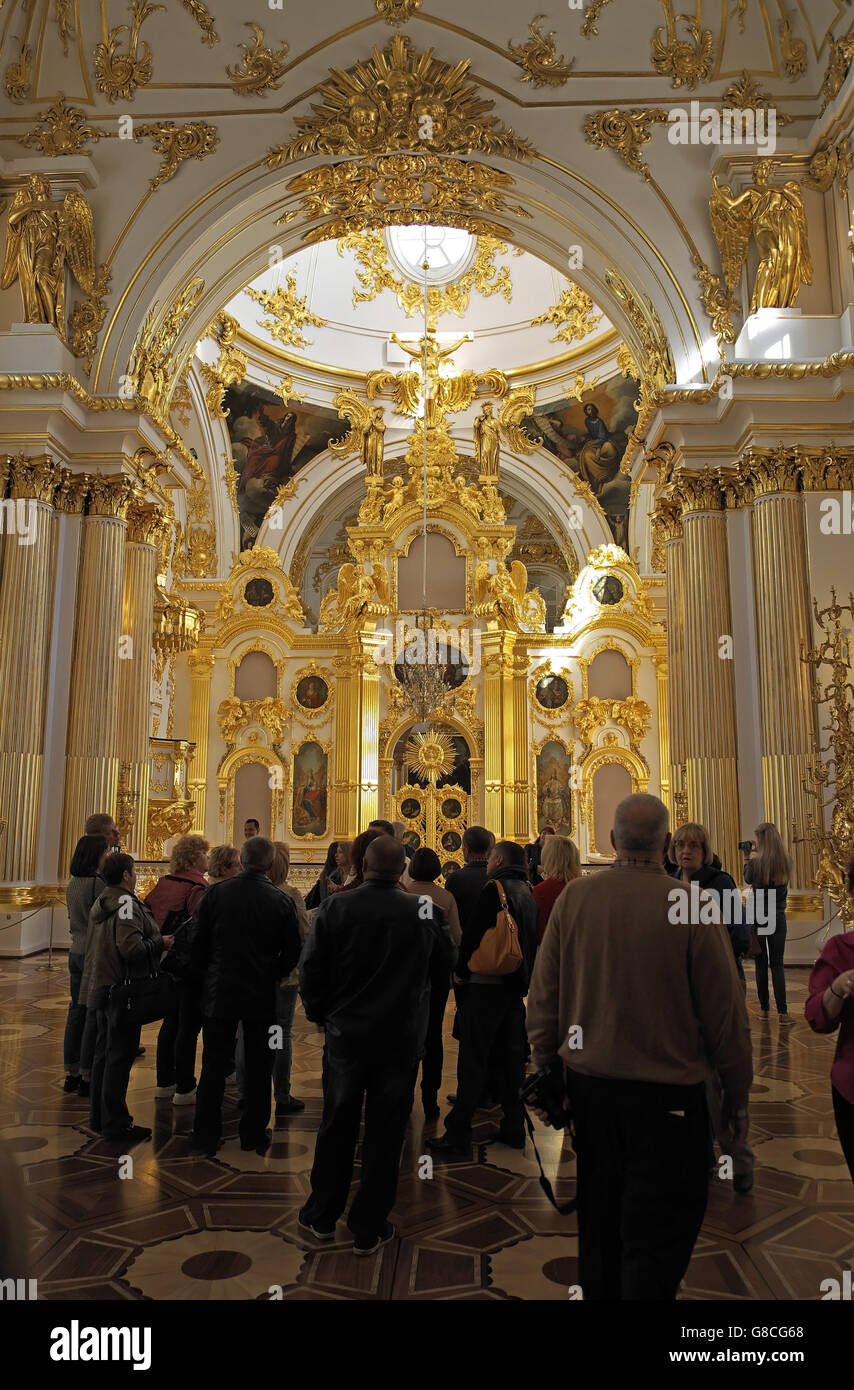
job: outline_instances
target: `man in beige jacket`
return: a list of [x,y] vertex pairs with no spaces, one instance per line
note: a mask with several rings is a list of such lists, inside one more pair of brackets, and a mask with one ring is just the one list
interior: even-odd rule
[[675,1299],[705,1213],[709,1182],[710,1132],[704,1082],[715,1072],[736,1127],[744,1120],[753,1070],[747,1014],[726,929],[719,921],[683,921],[684,912],[673,910],[674,881],[666,875],[662,861],[670,839],[666,806],[651,795],[633,795],[618,805],[611,837],[617,858],[611,867],[569,884],[555,905],[535,964],[528,1000],[528,1032],[534,1066],[541,1067],[558,1053],[564,1061],[578,1157],[579,1279],[584,1300]]

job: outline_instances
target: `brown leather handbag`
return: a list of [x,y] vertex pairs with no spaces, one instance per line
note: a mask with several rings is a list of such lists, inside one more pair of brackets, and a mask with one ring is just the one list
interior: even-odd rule
[[496,879],[494,885],[498,891],[501,906],[494,925],[485,932],[478,947],[469,959],[468,966],[472,973],[490,976],[503,976],[514,972],[522,966],[523,958],[519,938],[518,927],[509,908],[505,891],[500,881]]

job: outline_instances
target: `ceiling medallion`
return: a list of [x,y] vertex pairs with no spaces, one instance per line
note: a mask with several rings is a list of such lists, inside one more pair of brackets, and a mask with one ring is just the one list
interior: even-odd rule
[[321,85],[324,103],[312,106],[313,116],[296,117],[297,138],[270,151],[266,164],[273,169],[309,155],[378,154],[403,149],[459,154],[482,153],[523,160],[534,153],[532,146],[490,114],[495,102],[484,100],[469,75],[469,59],[452,66],[434,58],[432,49],[417,54],[406,37],[396,33],[383,53],[374,46],[371,58],[344,71],[331,68],[329,80]]
[[[431,730],[412,735],[407,742],[405,750],[408,771],[427,780],[430,784],[435,784],[441,776],[446,776],[453,770],[455,763],[455,753],[450,737],[443,732]],[[436,667],[441,681],[441,668]]]

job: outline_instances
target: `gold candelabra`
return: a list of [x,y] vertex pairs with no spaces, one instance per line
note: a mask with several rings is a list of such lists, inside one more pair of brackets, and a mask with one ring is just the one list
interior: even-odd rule
[[[848,604],[838,604],[835,588],[831,587],[832,603],[820,611],[814,597],[813,605],[816,622],[823,637],[810,651],[801,646],[801,661],[810,668],[811,696],[817,708],[825,707],[826,719],[821,732],[827,735],[827,743],[817,740],[807,775],[802,778],[803,788],[813,804],[803,836],[798,837],[796,825],[792,826],[793,839],[809,841],[818,858],[816,885],[827,892],[847,931],[854,926],[854,911],[846,882],[846,869],[854,848],[854,686],[851,682],[849,638],[841,623],[845,614],[854,622],[854,594],[849,593]],[[826,813],[831,812],[828,830]]]

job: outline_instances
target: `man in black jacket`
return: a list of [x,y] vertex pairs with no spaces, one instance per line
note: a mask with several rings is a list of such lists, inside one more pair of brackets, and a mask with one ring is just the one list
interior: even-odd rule
[[456,900],[461,927],[464,931],[477,902],[487,878],[487,862],[493,841],[489,831],[481,826],[470,826],[464,831],[462,843],[464,866],[449,875],[446,881],[446,888]]
[[292,900],[272,884],[267,876],[276,852],[270,839],[256,835],[246,841],[241,850],[242,873],[208,888],[196,911],[190,962],[202,978],[203,1050],[202,1072],[198,1087],[191,1150],[212,1156],[220,1145],[225,1078],[231,1068],[238,1023],[242,1021],[246,1064],[245,1102],[240,1125],[241,1149],[264,1153],[270,1144],[271,1075],[276,1041],[276,984],[298,964],[301,946],[296,910]]
[[[445,1122],[445,1135],[425,1141],[432,1151],[452,1156],[471,1157],[471,1123],[489,1074],[496,1076],[504,1120],[490,1139],[521,1150],[525,1145],[523,1107],[518,1095],[525,1073],[525,1020],[524,1003],[537,946],[537,908],[527,879],[525,849],[511,841],[498,841],[487,862],[488,881],[480,893],[474,912],[463,929],[455,980],[465,986],[458,991],[460,1038],[456,1101]],[[488,929],[495,925],[502,904],[494,881],[502,882],[509,910],[517,925],[523,961],[517,972],[502,976],[486,976],[471,972],[468,962]]]
[[398,883],[406,861],[402,843],[384,835],[370,843],[365,856],[365,882],[358,889],[329,897],[319,909],[300,967],[300,991],[307,1018],[326,1029],[324,1113],[316,1144],[309,1200],[299,1214],[299,1225],[319,1240],[331,1240],[348,1198],[363,1101],[365,1105],[365,1127],[361,1153],[361,1182],[348,1214],[348,1225],[354,1236],[354,1254],[369,1255],[392,1239],[396,1231],[386,1218],[395,1202],[403,1137],[411,1107],[417,1061],[423,1049],[428,1017],[430,975],[438,956],[446,977],[453,965],[453,948],[444,913],[430,900],[407,893]]

